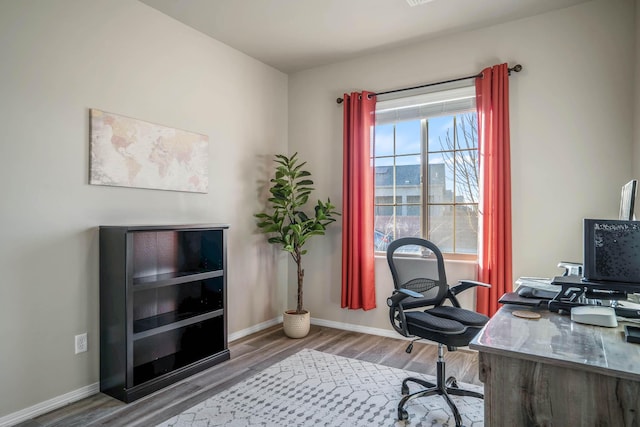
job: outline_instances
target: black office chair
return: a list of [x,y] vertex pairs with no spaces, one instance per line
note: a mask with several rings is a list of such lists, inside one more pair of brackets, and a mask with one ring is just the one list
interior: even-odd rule
[[[446,278],[443,255],[436,245],[427,240],[419,238],[400,238],[389,245],[387,251],[387,259],[393,278],[395,289],[392,295],[387,299],[391,324],[395,330],[404,336],[430,340],[438,343],[438,352],[436,384],[412,377],[403,380],[401,392],[403,396],[398,405],[398,420],[408,420],[408,413],[403,407],[409,400],[423,396],[441,395],[452,410],[457,426],[462,426],[462,420],[459,412],[449,395],[468,396],[484,399],[483,394],[459,388],[455,377],[445,378],[444,345],[452,352],[459,346],[466,346],[489,320],[487,316],[461,308],[456,296],[463,291],[477,286],[490,287],[490,285],[475,281],[461,281],[455,286],[449,288]],[[407,256],[409,246],[417,246],[423,256],[419,258]],[[408,382],[417,383],[427,388],[416,392],[409,394]],[[413,341],[406,350],[409,354],[413,347]],[[448,300],[451,305],[444,305]]]

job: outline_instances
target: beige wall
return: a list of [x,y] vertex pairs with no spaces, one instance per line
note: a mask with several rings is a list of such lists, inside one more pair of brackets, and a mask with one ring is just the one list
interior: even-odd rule
[[[0,273],[0,417],[98,382],[98,228],[100,224],[227,222],[231,225],[229,242],[230,330],[231,334],[275,318],[285,306],[293,307],[295,275],[290,260],[264,243],[264,237],[253,233],[260,189],[273,153],[299,151],[315,176],[318,197],[328,197],[341,206],[342,110],[334,98],[352,90],[386,90],[466,75],[498,62],[523,63],[525,70],[511,78],[511,108],[514,226],[514,275],[556,275],[556,261],[581,259],[581,217],[615,217],[621,184],[640,171],[640,148],[630,163],[635,117],[635,143],[640,147],[640,89],[630,90],[632,80],[640,81],[640,68],[633,44],[640,45],[640,0],[625,0],[598,0],[561,11],[412,46],[287,76],[197,32],[140,3],[126,0],[59,0],[55,2],[0,0]],[[208,195],[88,186],[88,108],[96,108],[210,135],[210,186]],[[305,304],[316,319],[389,329],[383,302],[392,286],[385,260],[377,259],[378,309],[368,312],[340,310],[340,224],[323,237],[311,241],[306,259]],[[449,266],[450,282],[473,275],[474,265],[455,263]],[[73,355],[73,335],[89,332],[89,353]],[[279,286],[289,274],[289,292]]]
[[[525,70],[510,77],[514,278],[523,275],[553,276],[561,272],[555,266],[561,260],[582,261],[582,219],[586,217],[617,217],[620,186],[631,177],[633,84],[634,74],[634,0],[603,1],[590,2],[566,9],[476,31],[444,37],[434,41],[293,74],[289,79],[289,148],[307,159],[316,179],[318,194],[341,203],[342,167],[342,106],[336,105],[335,98],[353,90],[383,91],[468,75],[496,63],[522,64]],[[380,328],[389,328],[384,301],[392,286],[385,259],[376,260],[378,308],[369,312],[341,310],[340,305],[340,231],[338,226],[328,237],[311,243],[306,261],[306,305],[314,318]],[[450,282],[469,273],[469,268],[451,267],[449,271]],[[290,287],[289,306],[293,305],[294,293]]]
[[[276,286],[279,259],[265,243],[263,236],[254,234],[258,186],[272,153],[287,151],[287,76],[193,30],[139,2],[127,0],[58,0],[54,1],[0,0],[0,417],[88,385],[98,381],[98,226],[102,224],[172,224],[210,222],[229,223],[229,329],[231,333],[277,317],[283,308],[283,291]],[[202,194],[96,186],[88,185],[89,131],[89,108],[97,108],[210,136],[210,193]],[[74,335],[88,331],[89,352],[74,356]]]

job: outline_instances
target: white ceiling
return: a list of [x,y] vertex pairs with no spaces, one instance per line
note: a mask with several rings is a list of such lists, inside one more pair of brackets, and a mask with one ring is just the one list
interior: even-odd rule
[[435,0],[411,8],[406,0],[139,0],[144,3],[226,44],[284,72],[288,73],[336,62],[349,58],[421,41],[451,33],[479,28],[563,8],[590,0]]

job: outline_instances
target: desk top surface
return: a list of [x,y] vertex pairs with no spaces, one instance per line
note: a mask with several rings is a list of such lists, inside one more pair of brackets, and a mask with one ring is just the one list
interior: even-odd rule
[[620,322],[617,328],[608,328],[582,324],[571,321],[570,316],[550,312],[544,309],[525,308],[540,314],[542,318],[534,320],[516,317],[511,312],[525,309],[514,305],[505,305],[495,314],[470,344],[470,348],[483,352],[573,368],[608,375],[640,381],[640,344],[626,342],[624,336],[624,325],[632,323]]

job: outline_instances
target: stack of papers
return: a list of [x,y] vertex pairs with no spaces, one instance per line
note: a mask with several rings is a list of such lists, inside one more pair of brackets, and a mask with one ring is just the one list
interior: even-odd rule
[[551,284],[552,278],[525,277],[521,277],[516,280],[515,285],[516,283],[517,287],[524,286],[529,287],[535,289],[554,292],[558,293],[561,289],[561,286]]
[[553,299],[562,290],[561,286],[551,284],[552,280],[548,278],[528,277],[520,277],[516,282],[518,295],[525,298],[544,299]]

